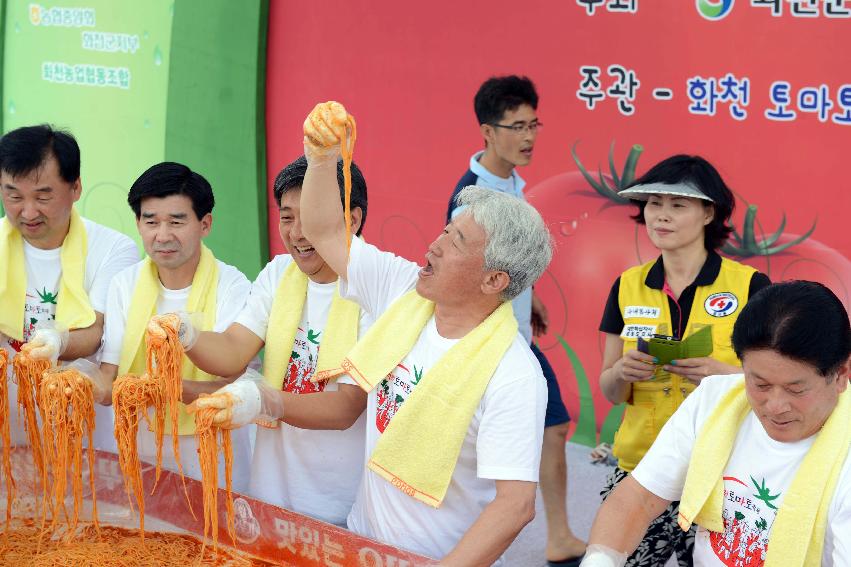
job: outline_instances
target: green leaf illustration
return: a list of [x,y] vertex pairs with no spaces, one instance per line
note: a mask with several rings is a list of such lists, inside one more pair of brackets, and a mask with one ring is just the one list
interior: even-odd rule
[[770,489],[765,486],[765,479],[762,480],[762,484],[758,483],[753,477],[750,477],[758,493],[753,495],[753,496],[762,501],[771,509],[778,510],[778,508],[771,503],[774,500],[779,497],[781,493],[774,495],[770,495]]
[[562,336],[557,337],[569,359],[576,379],[580,398],[580,413],[574,433],[571,439],[573,442],[592,447],[596,445],[596,420],[594,402],[586,372],[577,354],[567,343]]

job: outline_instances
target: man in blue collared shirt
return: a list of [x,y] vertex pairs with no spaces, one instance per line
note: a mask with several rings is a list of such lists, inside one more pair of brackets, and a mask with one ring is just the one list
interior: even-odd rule
[[[474,154],[470,160],[470,167],[461,178],[451,196],[446,220],[447,224],[464,207],[456,207],[455,198],[465,186],[474,185],[505,193],[524,199],[523,190],[525,182],[514,169],[530,163],[538,131],[541,126],[536,113],[538,97],[533,83],[527,77],[507,76],[490,78],[480,87],[474,99],[474,106],[481,133],[485,141],[485,149]],[[578,565],[586,544],[574,536],[567,520],[566,498],[567,474],[564,446],[569,420],[553,370],[546,358],[532,341],[532,336],[545,334],[548,320],[545,308],[530,287],[511,303],[520,329],[540,363],[547,381],[549,395],[547,408],[540,474],[540,485],[548,524],[547,559],[550,565],[565,566]]]

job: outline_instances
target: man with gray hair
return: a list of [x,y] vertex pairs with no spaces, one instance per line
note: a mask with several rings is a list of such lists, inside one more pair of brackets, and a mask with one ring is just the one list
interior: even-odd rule
[[334,183],[333,165],[338,157],[345,109],[336,102],[317,106],[305,124],[305,149],[309,164],[301,197],[303,229],[324,259],[342,277],[341,292],[378,318],[374,328],[348,356],[343,380],[355,382],[368,392],[366,452],[369,465],[347,525],[352,531],[441,560],[441,565],[501,565],[501,555],[533,516],[547,394],[540,366],[517,328],[510,301],[537,280],[551,259],[550,237],[540,215],[529,204],[476,186],[463,189],[458,200],[465,206],[428,248],[423,267],[353,238],[349,249]]

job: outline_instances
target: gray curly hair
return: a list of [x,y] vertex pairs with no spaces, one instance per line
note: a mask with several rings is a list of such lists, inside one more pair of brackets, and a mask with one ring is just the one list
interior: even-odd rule
[[462,214],[471,214],[474,221],[486,232],[486,243],[484,255],[485,270],[494,270],[506,272],[510,279],[509,284],[502,294],[503,300],[510,301],[537,281],[552,259],[552,241],[544,222],[537,210],[522,199],[473,185],[465,187],[458,195],[456,203],[463,208]]

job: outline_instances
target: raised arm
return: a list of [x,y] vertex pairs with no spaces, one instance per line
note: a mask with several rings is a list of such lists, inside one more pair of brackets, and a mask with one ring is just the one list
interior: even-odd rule
[[306,238],[334,272],[345,279],[348,260],[348,253],[345,224],[337,177],[337,161],[340,155],[341,140],[346,131],[347,114],[344,107],[338,103],[331,102],[317,105],[307,118],[304,125],[304,138],[305,154],[308,164],[301,191],[300,210],[302,229]]

